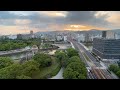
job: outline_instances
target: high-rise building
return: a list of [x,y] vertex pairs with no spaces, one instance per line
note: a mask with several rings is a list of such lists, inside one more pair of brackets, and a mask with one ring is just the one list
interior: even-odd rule
[[22,34],[17,34],[17,39],[22,39]]
[[116,33],[115,35],[115,39],[120,39],[120,34]]
[[82,34],[78,34],[78,42],[84,42],[85,40],[85,36]]
[[8,35],[7,37],[10,39],[16,39],[17,37],[17,35]]
[[90,41],[89,36],[89,34],[87,32],[85,35],[85,42],[86,42]]
[[115,39],[115,33],[111,31],[102,31],[102,37],[104,38],[111,39]]
[[105,38],[106,38],[106,32],[108,31],[102,31],[102,37]]
[[63,39],[62,35],[57,35],[57,41],[61,41]]
[[98,38],[94,38],[93,41],[93,52],[104,60],[119,60],[120,58],[120,39],[112,39]]
[[67,36],[65,34],[64,39],[65,43],[67,40]]

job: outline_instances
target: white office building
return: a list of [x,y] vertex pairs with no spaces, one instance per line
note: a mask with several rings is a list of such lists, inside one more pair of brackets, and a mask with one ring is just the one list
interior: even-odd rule
[[57,35],[57,41],[61,41],[63,39],[62,36],[63,35]]
[[78,42],[84,42],[85,40],[85,36],[82,34],[78,34],[77,38]]
[[66,43],[67,39],[67,36],[64,36],[64,40]]
[[17,35],[8,35],[7,37],[10,39],[17,39]]

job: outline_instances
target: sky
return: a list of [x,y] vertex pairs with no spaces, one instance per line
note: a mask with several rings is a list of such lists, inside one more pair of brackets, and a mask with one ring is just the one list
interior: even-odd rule
[[120,11],[0,11],[0,35],[16,34],[29,33],[31,29],[32,30],[35,32],[44,31],[59,31],[59,30],[63,31],[67,30],[76,31],[82,31],[94,29],[103,30],[120,29]]

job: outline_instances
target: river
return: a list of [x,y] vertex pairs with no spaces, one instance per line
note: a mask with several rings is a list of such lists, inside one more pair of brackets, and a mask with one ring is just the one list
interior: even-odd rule
[[32,55],[32,51],[28,51],[30,52],[24,52],[12,54],[7,55],[3,55],[3,56],[7,56],[13,59],[14,60],[19,60],[21,58],[25,57],[29,55]]

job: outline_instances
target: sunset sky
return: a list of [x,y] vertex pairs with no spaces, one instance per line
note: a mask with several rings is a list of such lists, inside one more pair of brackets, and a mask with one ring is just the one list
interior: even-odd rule
[[23,33],[27,33],[31,30],[35,31],[33,32],[44,31],[52,31],[67,30],[71,30],[73,31],[78,30],[82,31],[83,30],[97,29],[102,30],[119,29],[120,29],[120,12],[118,11],[0,11],[0,35],[14,34]]

